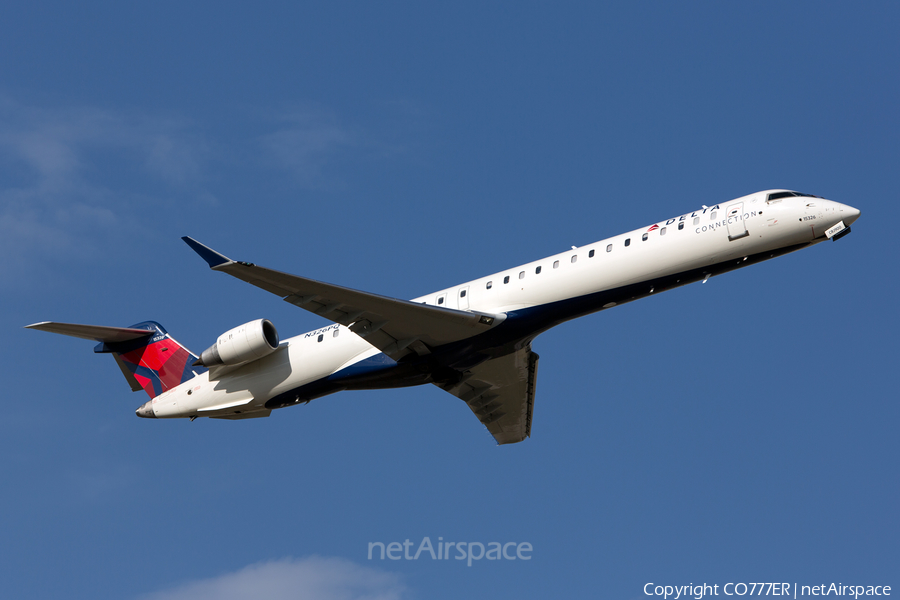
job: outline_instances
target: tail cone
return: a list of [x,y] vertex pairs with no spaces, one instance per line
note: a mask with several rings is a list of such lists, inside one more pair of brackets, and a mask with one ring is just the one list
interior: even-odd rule
[[152,400],[146,402],[135,411],[138,417],[147,418],[157,418],[153,411]]

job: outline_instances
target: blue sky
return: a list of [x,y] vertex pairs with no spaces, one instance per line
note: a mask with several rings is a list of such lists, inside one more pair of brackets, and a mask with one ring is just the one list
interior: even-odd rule
[[[775,581],[900,586],[898,571],[897,294],[893,216],[900,159],[899,10],[895,3],[596,3],[304,4],[37,2],[8,7],[0,24],[0,286],[4,310],[4,418],[0,427],[0,595],[19,598],[279,598],[644,597],[643,585]],[[338,394],[248,422],[140,420],[132,412],[147,399],[131,392],[111,359],[93,354],[90,342],[21,329],[28,323],[51,320],[123,326],[153,318],[196,353],[235,325],[265,316],[287,337],[326,323],[253,287],[213,272],[178,238],[188,234],[234,258],[380,294],[409,298],[752,192],[777,186],[815,193],[862,209],[850,237],[560,326],[536,339],[541,360],[532,439],[500,448],[460,401],[433,387]],[[425,538],[469,542],[529,542],[530,561],[367,560],[367,545]]]

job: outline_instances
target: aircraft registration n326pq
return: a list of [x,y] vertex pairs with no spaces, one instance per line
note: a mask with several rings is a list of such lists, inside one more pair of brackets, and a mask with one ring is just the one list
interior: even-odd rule
[[111,353],[134,391],[145,390],[151,399],[135,411],[139,417],[243,419],[269,416],[272,411],[345,390],[379,389],[432,384],[463,400],[500,445],[519,442],[531,435],[538,360],[531,343],[539,334],[563,322],[776,257],[848,234],[860,210],[812,195],[785,190],[767,190],[698,210],[620,235],[406,301],[329,284],[230,259],[191,238],[182,238],[211,267],[251,284],[334,323],[281,342],[273,323],[263,318],[229,330],[198,357],[176,342],[159,323],[148,321],[125,328],[50,322],[35,323],[28,328],[95,340],[97,353]]

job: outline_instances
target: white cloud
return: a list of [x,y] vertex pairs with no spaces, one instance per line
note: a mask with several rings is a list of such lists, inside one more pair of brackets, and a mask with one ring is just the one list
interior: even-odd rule
[[112,241],[139,231],[147,225],[138,215],[138,206],[149,198],[146,187],[163,185],[187,187],[199,198],[204,193],[196,188],[207,153],[207,144],[188,131],[189,124],[176,120],[88,107],[74,108],[43,108],[23,105],[0,95],[0,194],[0,253],[5,258],[0,265],[0,282],[20,281],[23,276],[45,264],[47,259],[82,259],[96,255]]
[[[381,159],[397,151],[395,145],[377,143],[341,124],[339,119],[327,110],[298,108],[272,118],[266,114],[268,133],[246,132],[246,138],[228,146],[211,142],[197,123],[180,118],[85,106],[52,108],[26,105],[0,93],[0,256],[0,289],[11,285],[20,290],[52,278],[63,262],[96,260],[99,267],[110,250],[139,237],[158,233],[158,224],[184,218],[186,205],[201,212],[221,205],[215,192],[206,188],[208,178],[250,170],[249,178],[260,175],[252,170],[272,170],[287,174],[294,184],[305,188],[341,187],[343,179],[334,173],[347,166],[346,161]],[[248,158],[247,148],[256,154]]]
[[305,111],[298,111],[282,117],[283,126],[276,131],[259,137],[259,143],[265,154],[274,165],[290,172],[297,179],[305,185],[323,184],[322,173],[325,166],[339,155],[359,145],[359,140],[347,129],[339,125],[335,119],[321,112]]
[[91,180],[93,186],[103,187],[104,169],[98,168],[96,155],[117,156],[125,155],[143,171],[168,181],[183,182],[189,177],[199,177],[200,165],[207,151],[207,145],[187,131],[189,124],[176,119],[101,109],[95,107],[43,108],[22,105],[3,97],[0,101],[0,150],[25,170],[19,174],[46,193],[51,189],[67,189],[76,184],[84,184]]
[[141,597],[141,600],[256,600],[262,598],[269,600],[400,600],[404,595],[405,589],[397,575],[358,565],[345,559],[314,556],[300,559],[289,558],[251,565],[236,572],[184,584],[174,588]]
[[0,139],[6,145],[25,162],[39,173],[44,181],[51,180],[62,175],[70,175],[77,169],[78,162],[73,150],[65,141],[54,136],[52,131],[37,131],[33,130],[8,133]]
[[340,187],[344,178],[335,174],[350,171],[355,172],[359,165],[396,159],[398,157],[413,158],[411,140],[417,137],[427,115],[419,105],[408,101],[396,101],[380,105],[380,118],[367,120],[365,125],[355,122],[348,125],[345,118],[326,109],[302,106],[277,114],[274,118],[275,125],[273,131],[255,138],[268,167],[274,167],[289,173],[297,184],[307,188]]

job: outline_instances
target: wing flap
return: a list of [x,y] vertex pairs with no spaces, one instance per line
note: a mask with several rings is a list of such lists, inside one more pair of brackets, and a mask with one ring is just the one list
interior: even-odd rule
[[500,444],[517,443],[530,436],[533,411],[538,360],[539,356],[527,347],[510,354],[489,360],[467,371],[461,381],[449,386],[441,386],[447,391],[465,401],[474,414]]

